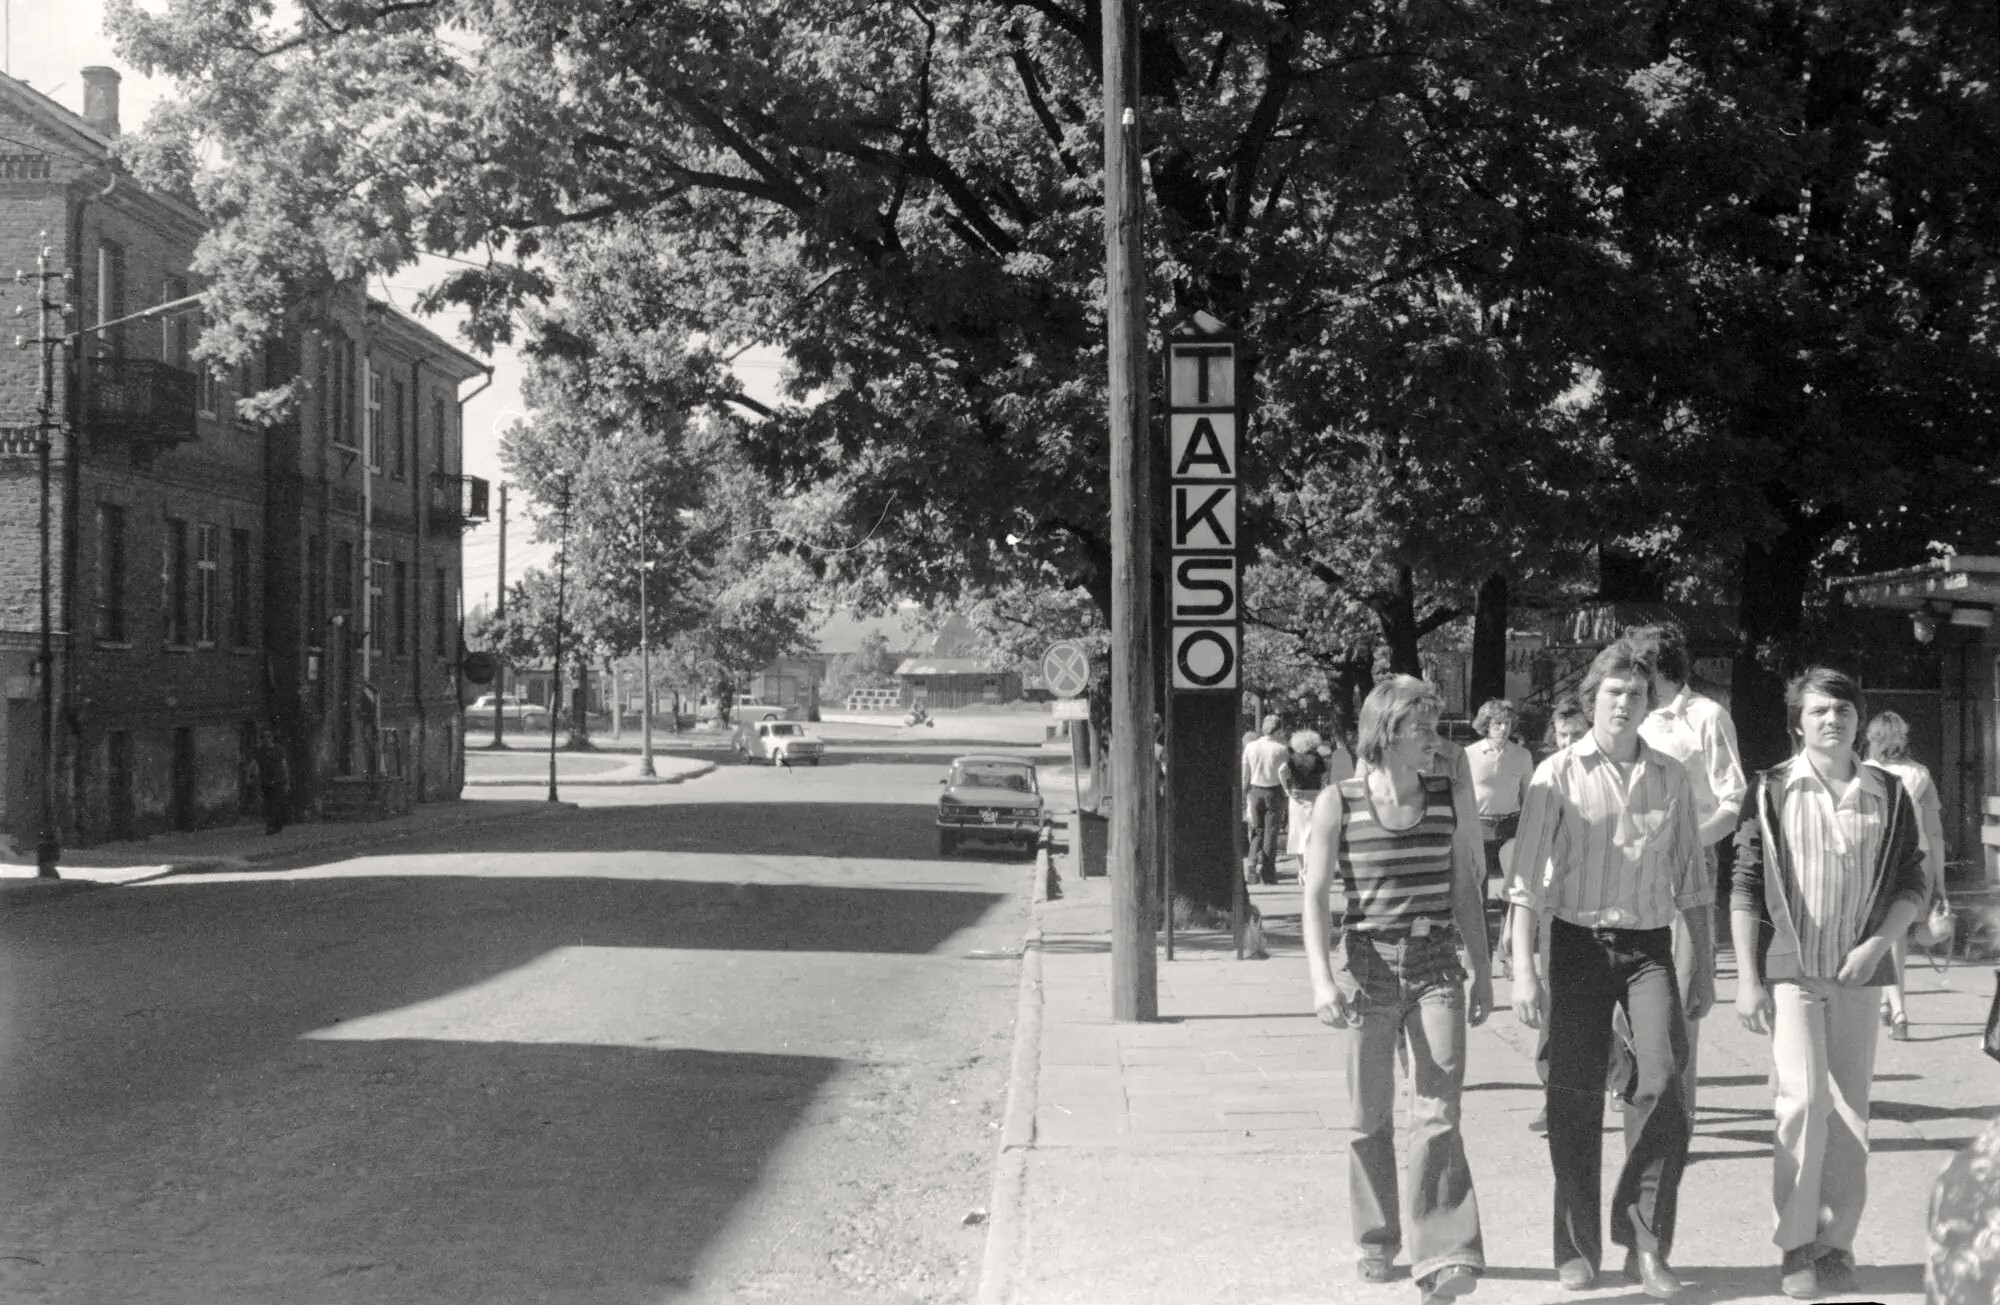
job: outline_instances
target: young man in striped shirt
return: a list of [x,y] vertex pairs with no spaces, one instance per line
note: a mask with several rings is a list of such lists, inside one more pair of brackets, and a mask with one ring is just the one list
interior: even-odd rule
[[1895,976],[1891,943],[1909,929],[1926,903],[1928,886],[1915,809],[1896,776],[1858,761],[1854,748],[1863,706],[1858,684],[1840,671],[1813,666],[1790,682],[1785,696],[1789,724],[1799,751],[1790,762],[1763,773],[1755,787],[1755,813],[1739,830],[1729,915],[1739,970],[1736,1007],[1745,1028],[1771,1034],[1775,1094],[1774,1197],[1781,1291],[1799,1300],[1852,1291],[1854,1271],[1852,1248],[1866,1195],[1867,1135],[1880,988]]
[[[1638,1068],[1627,1106],[1629,1146],[1612,1198],[1611,1239],[1626,1248],[1625,1272],[1648,1294],[1664,1300],[1680,1290],[1668,1262],[1691,1131],[1681,1083],[1688,1047],[1686,1020],[1704,1014],[1714,999],[1709,911],[1714,896],[1705,876],[1694,795],[1684,766],[1642,741],[1638,728],[1653,704],[1653,668],[1623,638],[1598,654],[1580,688],[1593,720],[1590,733],[1537,767],[1523,810],[1509,882],[1509,900],[1519,906],[1512,924],[1515,1012],[1525,1025],[1549,1032],[1548,1138],[1555,1179],[1553,1249],[1560,1283],[1569,1290],[1594,1287],[1603,1248],[1600,1215],[1604,1087],[1613,1009],[1621,1006],[1629,1018]],[[1694,944],[1695,969],[1685,1006],[1678,986],[1670,925],[1683,919]],[[1544,922],[1548,948],[1546,994],[1534,963],[1538,922]]]

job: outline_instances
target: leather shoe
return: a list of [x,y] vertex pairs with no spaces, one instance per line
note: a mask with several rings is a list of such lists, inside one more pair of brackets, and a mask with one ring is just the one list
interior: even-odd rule
[[1658,1253],[1634,1250],[1627,1253],[1624,1269],[1627,1276],[1648,1295],[1656,1299],[1670,1299],[1679,1293],[1683,1285]]
[[1574,1291],[1590,1290],[1595,1285],[1596,1269],[1583,1257],[1577,1257],[1564,1262],[1558,1269],[1557,1274],[1558,1282],[1564,1289]]
[[1800,1300],[1817,1299],[1823,1294],[1815,1258],[1815,1246],[1808,1244],[1785,1251],[1781,1265],[1781,1291],[1788,1297]]
[[1851,1251],[1837,1249],[1827,1249],[1820,1252],[1813,1263],[1823,1292],[1835,1295],[1851,1294],[1854,1290],[1855,1264]]

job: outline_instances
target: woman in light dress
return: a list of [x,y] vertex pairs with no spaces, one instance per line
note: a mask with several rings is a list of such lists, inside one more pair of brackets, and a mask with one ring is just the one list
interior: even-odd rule
[[1283,781],[1289,801],[1287,836],[1284,851],[1287,856],[1303,857],[1313,805],[1324,788],[1355,776],[1355,766],[1352,757],[1337,739],[1330,744],[1316,731],[1303,729],[1293,733],[1288,741],[1292,756],[1284,772]]
[[[1866,727],[1867,762],[1896,775],[1906,787],[1918,812],[1918,832],[1929,890],[1933,896],[1943,891],[1944,842],[1939,791],[1927,767],[1908,755],[1908,723],[1892,710],[1877,714]],[[1909,1024],[1905,1005],[1904,980],[1908,938],[1904,935],[1891,944],[1896,979],[1883,990],[1882,1019],[1894,1041],[1908,1041]]]

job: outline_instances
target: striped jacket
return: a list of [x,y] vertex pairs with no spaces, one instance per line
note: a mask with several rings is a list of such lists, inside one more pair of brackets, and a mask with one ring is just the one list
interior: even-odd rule
[[[1731,912],[1745,912],[1756,918],[1759,971],[1765,982],[1801,977],[1801,946],[1787,894],[1789,864],[1782,817],[1789,761],[1761,772],[1753,786],[1754,807],[1738,827],[1731,896]],[[1888,790],[1889,815],[1877,848],[1868,903],[1861,938],[1877,933],[1893,904],[1906,898],[1921,909],[1926,902],[1928,890],[1915,810],[1899,778],[1881,767],[1876,768]],[[1863,986],[1878,986],[1895,982],[1893,958],[1887,955]]]

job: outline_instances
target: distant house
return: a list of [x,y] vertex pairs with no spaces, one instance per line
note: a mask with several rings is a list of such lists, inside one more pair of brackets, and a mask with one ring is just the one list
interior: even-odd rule
[[1013,702],[1022,698],[1023,690],[1020,674],[977,654],[977,640],[970,624],[963,616],[953,615],[917,654],[903,659],[894,674],[908,686],[910,700],[934,708]]
[[[920,641],[912,631],[916,610],[866,618],[845,608],[828,612],[813,633],[813,651],[780,659],[765,667],[738,689],[774,706],[809,710],[819,703],[820,693],[838,659],[856,654],[871,636],[882,636],[892,657],[910,652]],[[826,703],[824,709],[840,710],[845,704]]]

